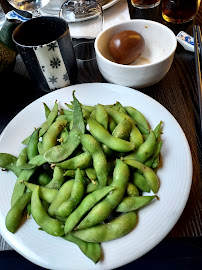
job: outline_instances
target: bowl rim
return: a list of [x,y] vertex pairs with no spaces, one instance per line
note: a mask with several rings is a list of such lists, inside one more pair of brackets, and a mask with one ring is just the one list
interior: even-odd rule
[[[155,21],[143,19],[132,19],[128,21],[127,21],[117,24],[108,27],[101,31],[98,35],[95,40],[94,46],[96,54],[96,57],[98,54],[100,58],[101,58],[108,63],[109,63],[113,66],[121,68],[132,69],[142,69],[146,67],[150,67],[162,62],[169,58],[171,56],[175,53],[177,46],[177,40],[173,31],[169,28],[161,23]],[[168,54],[170,55],[166,56],[154,63],[150,63],[141,65],[129,65],[119,64],[110,60],[109,60],[103,56],[100,52],[98,48],[98,42],[103,33],[109,30],[110,29],[118,27],[120,25],[129,24],[134,22],[137,21],[143,23],[148,22],[151,24],[155,24],[166,29],[173,37],[173,41],[175,41],[175,44],[173,50]]]

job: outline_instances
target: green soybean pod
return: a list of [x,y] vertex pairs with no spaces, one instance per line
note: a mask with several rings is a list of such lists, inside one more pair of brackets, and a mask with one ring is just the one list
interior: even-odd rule
[[71,213],[75,208],[81,201],[83,198],[85,191],[85,185],[80,169],[78,168],[76,172],[75,179],[72,189],[70,198],[61,204],[56,213],[58,216],[65,217],[69,216]]
[[73,92],[74,104],[73,123],[73,127],[68,136],[67,141],[63,144],[54,146],[46,152],[44,154],[44,158],[45,158],[47,162],[52,163],[56,162],[60,162],[64,160],[69,157],[78,146],[80,143],[79,135],[80,137],[80,135],[85,133],[85,126],[82,112],[81,107]]
[[96,263],[100,260],[101,256],[101,248],[99,243],[90,243],[80,239],[74,236],[70,233],[65,236],[63,236],[63,239],[71,242],[76,244],[84,254],[85,255],[95,263]]
[[85,169],[91,166],[92,162],[92,160],[91,156],[89,152],[85,152],[81,154],[66,160],[60,163],[57,163],[57,166],[63,169],[71,169],[76,170],[77,168],[84,169]]
[[74,183],[74,179],[72,179],[64,183],[58,191],[57,195],[53,201],[52,202],[50,206],[49,205],[48,213],[52,216],[56,215],[57,211],[57,210],[63,202],[67,201],[70,198],[72,189]]
[[132,176],[132,181],[137,188],[141,190],[146,192],[150,192],[150,188],[144,176],[141,174],[137,172],[134,172]]
[[156,139],[160,138],[161,132],[162,123],[164,122],[160,121],[160,123],[155,127],[154,131],[156,138]]
[[130,141],[134,143],[136,148],[138,148],[143,142],[143,137],[140,131],[139,130],[135,125],[135,123],[130,116],[122,112],[117,111],[111,108],[107,108],[107,113],[118,123],[124,120],[125,119],[127,119],[131,125],[131,128]]
[[149,125],[144,115],[136,109],[133,107],[129,106],[125,106],[125,108],[127,112],[137,124],[137,125],[141,125],[142,126],[147,130],[149,131],[150,127],[149,129]]
[[66,176],[72,178],[76,177],[75,176],[75,170],[66,170],[63,175],[66,177]]
[[38,151],[38,143],[39,133],[39,129],[38,129],[34,130],[34,131],[31,136],[27,147],[27,154],[28,160],[30,160],[39,154]]
[[48,203],[52,203],[56,197],[59,191],[55,189],[52,189],[44,187],[31,183],[24,181],[23,180],[24,185],[31,191],[33,192],[38,186],[39,188],[39,195],[41,199],[47,201]]
[[31,169],[27,170],[22,170],[22,171],[18,177],[15,183],[11,199],[11,205],[12,207],[17,200],[17,199],[23,195],[25,190],[25,186],[22,183],[22,181],[29,181],[30,178],[33,174],[36,171],[37,167],[43,165],[46,162],[43,157],[44,156],[38,155],[33,158],[33,159],[28,162],[31,164],[33,164],[37,166],[36,168]]
[[48,188],[59,189],[64,182],[65,179],[64,174],[64,170],[61,168],[57,166],[54,167],[53,177],[51,181],[45,186]]
[[127,114],[127,112],[125,108],[123,107],[121,103],[117,101],[113,106],[112,108],[115,110],[116,110],[123,113]]
[[138,151],[133,152],[133,153],[128,155],[124,157],[124,160],[131,159],[133,159],[143,163],[153,154],[156,142],[156,138],[154,132],[151,130],[149,135],[146,140],[137,150]]
[[22,169],[32,169],[36,167],[36,165],[28,163],[27,163],[28,161],[27,148],[28,147],[24,148],[20,151],[18,158],[16,162],[16,166],[20,167]]
[[45,186],[52,180],[52,178],[51,174],[50,174],[47,172],[45,171],[43,171],[39,173],[37,179],[38,183],[40,184],[38,185]]
[[160,158],[158,155],[154,160],[152,164],[152,168],[154,169],[158,167],[160,159]]
[[59,120],[61,121],[56,121],[50,125],[46,132],[43,136],[42,140],[43,146],[43,151],[45,152],[49,150],[51,148],[56,145],[59,134],[61,133],[67,124],[67,121],[65,120]]
[[45,115],[46,119],[47,119],[51,111],[47,104],[44,102],[43,101]]
[[113,136],[101,125],[94,119],[92,117],[88,117],[90,118],[87,118],[87,123],[89,126],[90,132],[96,139],[102,143],[106,144],[108,147],[116,151],[121,152],[127,152],[131,151],[135,148],[135,144]]
[[108,117],[108,122],[109,120],[108,129],[110,133],[112,133],[116,126],[117,125],[114,119],[109,116]]
[[69,123],[72,121],[73,117],[73,112],[70,113],[72,114],[67,115],[69,114],[60,115],[56,117],[55,121],[59,121],[64,120],[68,122]]
[[110,192],[115,188],[111,186],[106,186],[93,192],[89,194],[85,197],[77,208],[70,214],[65,223],[65,227],[64,229],[66,234],[72,231],[79,222],[84,215],[96,204]]
[[133,183],[129,182],[127,186],[126,193],[129,197],[138,196],[139,196],[139,190],[138,189]]
[[123,199],[119,205],[117,206],[116,211],[119,212],[127,212],[134,211],[145,206],[150,202],[157,196],[154,195],[152,196],[141,196],[127,197],[123,198]]
[[62,144],[66,142],[69,134],[68,128],[66,126],[63,131],[62,131],[58,140],[56,140]]
[[51,218],[44,209],[40,200],[39,193],[39,187],[36,187],[34,191],[32,192],[31,201],[31,212],[34,219],[39,226],[46,232],[54,236],[63,236],[64,234],[64,226],[61,222],[56,219]]
[[103,224],[101,224],[88,228],[72,232],[73,235],[85,241],[95,243],[99,242],[99,243],[107,241],[110,241],[124,236],[133,230],[135,226],[137,223],[137,214],[134,212],[129,212],[124,214],[123,214],[111,221],[107,223]]
[[116,137],[126,140],[128,140],[131,130],[131,126],[128,120],[127,119],[123,119],[123,120],[119,122],[115,128],[112,133],[113,136]]
[[6,227],[10,232],[15,233],[15,232],[19,226],[20,222],[22,218],[23,212],[25,208],[29,203],[30,202],[32,193],[31,192],[23,194],[19,199],[18,197],[18,199],[12,207],[7,214],[5,224],[6,222]]
[[113,175],[113,180],[111,186],[115,187],[115,189],[96,205],[91,210],[78,225],[77,228],[78,230],[90,227],[104,221],[112,212],[115,207],[119,204],[123,197],[125,193],[127,186],[130,172],[128,167],[124,162],[117,158],[116,163],[116,164]]
[[[159,155],[161,150],[162,145],[162,141],[160,140],[156,142],[152,156],[145,162],[145,165],[149,167],[153,167],[153,164],[156,159]],[[157,163],[158,165],[158,162]]]
[[93,166],[96,173],[97,178],[99,183],[100,188],[106,186],[107,180],[108,171],[107,168],[107,160],[105,155],[98,141],[92,136],[88,134],[82,134],[80,138],[82,144],[92,157],[93,161]]
[[88,168],[84,170],[86,171],[85,172],[87,176],[90,180],[91,181],[95,181],[97,177],[96,174],[96,173],[94,169],[95,168]]
[[96,107],[95,112],[95,119],[106,129],[108,129],[108,115],[106,111],[104,106],[100,104],[99,103]]
[[39,133],[39,137],[43,136],[49,127],[53,122],[57,116],[58,114],[58,105],[57,101],[56,101],[53,107],[53,108],[49,114],[48,117],[44,123],[41,127]]
[[29,136],[25,138],[22,142],[22,144],[27,145],[28,145],[31,135],[29,135]]
[[38,141],[38,145],[37,148],[38,146],[38,151],[40,155],[43,155],[44,153],[43,145],[42,141]]
[[16,167],[17,158],[14,156],[10,154],[4,153],[0,153],[0,167],[5,169],[8,170],[12,171],[17,177],[21,174],[22,170],[22,169],[17,166]]
[[19,154],[18,158],[16,162],[16,166],[20,167],[22,165],[28,162],[27,151],[27,147],[26,147],[22,149]]
[[150,168],[146,166],[140,162],[135,160],[129,159],[123,161],[125,162],[125,163],[132,167],[137,169],[141,171],[141,172],[145,178],[149,186],[154,193],[157,193],[160,185],[159,180],[157,176],[154,171]]

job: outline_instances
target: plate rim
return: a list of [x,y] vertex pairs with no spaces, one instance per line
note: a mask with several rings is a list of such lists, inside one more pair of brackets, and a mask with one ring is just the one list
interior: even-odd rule
[[[173,224],[171,230],[169,227],[164,233],[164,235],[161,240],[157,240],[153,242],[152,246],[149,246],[142,255],[135,259],[133,260],[135,260],[143,256],[161,242],[166,235],[170,232],[177,222],[182,214],[188,200],[191,188],[193,172],[193,166],[191,152],[189,144],[185,134],[183,130],[180,125],[172,114],[162,105],[157,101],[144,93],[140,92],[139,91],[132,88],[113,84],[107,83],[84,83],[66,87],[46,94],[33,101],[29,104],[23,109],[19,112],[11,119],[3,130],[0,136],[0,143],[2,142],[1,141],[4,136],[4,134],[12,123],[14,122],[16,117],[17,117],[33,103],[37,103],[48,95],[55,95],[55,93],[62,91],[64,91],[64,89],[80,87],[83,85],[96,87],[96,85],[104,87],[106,84],[107,88],[109,86],[116,89],[120,89],[121,88],[126,89],[129,91],[133,91],[138,95],[145,97],[159,105],[164,109],[175,122],[180,130],[183,135],[184,139],[184,142],[188,151],[187,154],[187,159],[189,159],[189,171],[190,175],[189,176],[190,180],[188,184],[187,183],[188,186],[186,190],[186,200],[184,197],[184,205],[181,209],[180,214],[173,220]],[[24,257],[30,261],[31,261],[36,264],[45,267],[47,267],[47,265],[42,265],[37,263],[37,261],[32,260],[28,255],[23,253],[20,249],[15,247],[11,240],[4,236],[4,232],[2,235],[2,230],[0,226],[0,231],[2,236],[11,247]],[[132,260],[128,261],[123,264],[119,264],[115,267],[119,267],[131,262],[133,261],[130,261]],[[1,212],[0,213],[0,220],[2,219]]]

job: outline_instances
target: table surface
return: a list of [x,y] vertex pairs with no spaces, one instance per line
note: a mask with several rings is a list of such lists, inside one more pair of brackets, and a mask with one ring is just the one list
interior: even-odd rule
[[[165,107],[176,119],[182,128],[188,140],[192,155],[193,165],[193,176],[191,189],[188,201],[184,210],[177,223],[168,235],[165,240],[171,243],[177,239],[183,239],[193,238],[202,239],[202,179],[201,175],[202,155],[199,132],[200,123],[199,114],[195,67],[194,54],[185,50],[180,44],[178,44],[173,63],[171,68],[165,77],[158,83],[151,87],[139,90],[152,97]],[[21,110],[33,101],[45,94],[39,89],[37,89],[34,83],[30,78],[20,58],[18,56],[13,73],[2,79],[1,86],[1,93],[3,93],[3,101],[0,107],[0,133],[13,117]],[[176,35],[181,29],[192,35],[192,29],[193,23],[202,26],[202,4],[201,4],[197,15],[194,21],[187,24],[179,25],[174,25],[164,22],[161,16],[161,6],[147,10],[140,10],[132,7],[129,0],[128,1],[130,15],[131,19],[138,18],[144,18],[158,21],[166,25],[173,30]],[[86,82],[105,82],[98,70],[96,63],[91,72],[86,73],[81,71],[79,83]],[[0,235],[0,250],[7,250],[11,249]],[[1,1],[5,12],[10,7]]]

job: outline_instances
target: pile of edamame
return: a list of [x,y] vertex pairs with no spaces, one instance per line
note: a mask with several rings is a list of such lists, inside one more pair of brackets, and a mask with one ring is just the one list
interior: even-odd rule
[[[162,145],[161,135],[162,121],[158,124],[154,130],[151,129],[144,115],[133,107],[123,106],[118,102],[111,105],[101,105],[89,106],[81,104],[75,96],[75,91],[72,92],[73,100],[68,104],[66,109],[59,109],[57,100],[51,110],[44,102],[45,121],[41,127],[35,128],[32,134],[22,142],[24,146],[18,157],[5,153],[0,153],[0,167],[13,172],[17,177],[11,200],[11,208],[7,214],[5,223],[8,230],[13,233],[20,229],[19,225],[24,214],[32,216],[41,229],[47,233],[77,244],[81,251],[94,262],[98,262],[101,256],[101,243],[122,237],[134,229],[137,223],[137,210],[143,207],[156,198],[160,186],[157,171],[160,160],[160,152]],[[150,193],[145,196],[145,192]]]

